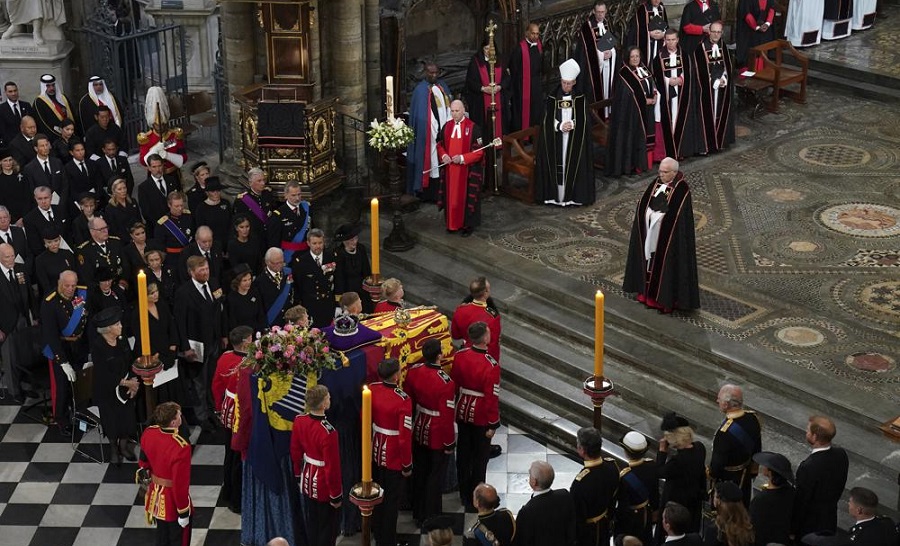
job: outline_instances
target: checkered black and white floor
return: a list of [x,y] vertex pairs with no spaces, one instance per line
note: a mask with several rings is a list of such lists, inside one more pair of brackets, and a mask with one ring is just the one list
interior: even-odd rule
[[[55,428],[33,422],[17,405],[4,405],[0,402],[0,543],[19,546],[138,546],[155,544],[155,529],[147,525],[143,510],[143,499],[134,483],[135,463],[124,462],[120,467],[94,462],[75,452],[69,440]],[[220,495],[224,446],[217,434],[201,432],[197,426],[190,437],[196,446],[193,456],[191,495],[195,506],[193,545],[240,546],[240,516],[229,511]],[[581,465],[570,458],[544,446],[517,430],[503,426],[495,437],[494,443],[503,446],[503,454],[489,462],[487,480],[500,492],[502,504],[516,512],[530,497],[527,475],[529,466],[533,460],[547,460],[555,467],[557,487],[568,487]],[[444,511],[455,519],[455,531],[459,536],[474,519],[473,514],[464,514],[456,493],[444,495]],[[401,512],[398,528],[399,538],[413,545],[420,543],[420,536],[409,512]],[[85,452],[97,455],[97,434],[88,435],[83,448]],[[359,534],[338,539],[340,545],[359,544]],[[462,544],[460,535],[453,543]]]

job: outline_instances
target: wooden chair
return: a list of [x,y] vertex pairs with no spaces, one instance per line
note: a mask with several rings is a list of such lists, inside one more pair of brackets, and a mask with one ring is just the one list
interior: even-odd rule
[[[534,126],[502,136],[503,148],[502,154],[503,164],[501,191],[509,196],[528,204],[534,203],[534,175],[537,145],[539,134],[539,126]],[[525,186],[511,184],[510,179],[511,173],[525,178]]]
[[595,102],[590,105],[590,113],[592,120],[591,136],[594,143],[604,150],[599,156],[595,157],[594,162],[595,168],[601,168],[605,166],[605,150],[607,142],[608,130],[608,123],[602,119],[602,115],[603,109],[610,106],[612,101],[609,99],[599,101]]
[[[771,112],[777,112],[781,95],[789,96],[797,103],[806,104],[806,90],[809,62],[808,57],[798,51],[786,40],[775,40],[755,47],[751,49],[749,66],[757,66],[757,59],[762,58],[763,68],[755,73],[752,79],[767,83],[772,89],[772,95],[766,108]],[[787,89],[787,86],[799,85],[799,90]],[[774,52],[774,59],[769,58],[769,52]],[[793,62],[786,63],[787,58],[793,58]]]

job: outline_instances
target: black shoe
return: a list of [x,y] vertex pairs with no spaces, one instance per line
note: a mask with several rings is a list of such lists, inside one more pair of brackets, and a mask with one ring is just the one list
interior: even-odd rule
[[466,227],[461,230],[462,231],[461,236],[465,238],[471,236],[473,232],[473,228],[469,227]]
[[228,508],[230,512],[237,514],[241,514],[241,508],[232,506],[229,505]]
[[491,445],[490,449],[489,458],[493,459],[501,455],[502,453],[502,447],[498,445]]
[[59,429],[62,435],[67,436],[72,436],[73,432],[73,429],[71,424],[65,423],[67,424],[63,424],[59,425]]
[[110,463],[117,467],[121,466],[121,461],[122,457],[117,443],[110,443]]
[[126,438],[123,438],[118,440],[117,444],[119,449],[118,450],[122,458],[123,458],[131,462],[137,461],[137,457],[134,448],[134,444],[131,440]]

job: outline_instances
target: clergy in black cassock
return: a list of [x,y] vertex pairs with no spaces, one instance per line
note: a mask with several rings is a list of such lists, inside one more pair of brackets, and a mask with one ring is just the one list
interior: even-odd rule
[[668,29],[668,21],[665,7],[660,0],[645,0],[636,7],[634,17],[630,23],[626,41],[627,45],[636,45],[641,51],[641,61],[645,64],[649,65],[663,46],[664,31]]
[[693,52],[697,46],[689,50],[679,46],[679,39],[674,30],[668,30],[665,37],[665,46],[654,61],[651,67],[656,86],[660,94],[660,99],[656,105],[656,139],[654,151],[654,161],[660,161],[666,156],[680,159],[706,152],[698,110],[698,95],[693,62]]
[[[744,67],[749,60],[749,50],[758,45],[766,43],[775,39],[775,30],[773,24],[775,13],[773,0],[739,0],[736,25],[736,61],[738,67]],[[749,70],[759,70],[763,67],[759,65],[755,67],[748,67]]]
[[561,81],[555,92],[545,98],[544,114],[537,148],[535,198],[537,203],[561,205],[592,205],[595,200],[595,189],[591,134],[591,121],[588,111],[588,99],[584,94],[575,91],[576,80],[581,70],[576,61],[569,59],[559,66]]
[[711,33],[694,52],[694,61],[696,66],[699,94],[700,115],[706,148],[709,153],[718,151],[735,142],[735,124],[733,106],[734,88],[732,78],[733,66],[730,52],[721,39],[723,30],[722,24],[717,22],[711,25]]
[[514,132],[540,123],[544,103],[541,99],[543,95],[541,88],[542,76],[542,44],[540,40],[539,26],[535,23],[530,23],[527,28],[524,39],[519,42],[510,55],[506,71],[509,77],[509,94],[505,97],[509,102],[509,131]]
[[668,156],[660,164],[658,177],[650,184],[640,200],[635,212],[623,285],[623,291],[637,294],[637,300],[665,314],[676,308],[686,310],[700,308],[699,287],[696,262],[696,250],[691,192],[683,173],[678,170],[678,162]]
[[626,63],[619,70],[615,81],[612,110],[606,149],[607,155],[604,175],[609,176],[617,176],[645,171],[653,164],[652,155],[655,139],[655,128],[654,107],[659,98],[650,70],[641,60],[642,53],[637,46],[630,46],[625,53]]

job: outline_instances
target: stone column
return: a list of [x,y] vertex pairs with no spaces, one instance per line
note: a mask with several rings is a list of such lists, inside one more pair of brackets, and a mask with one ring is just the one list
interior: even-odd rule
[[318,0],[312,0],[310,3],[311,16],[309,33],[310,79],[315,85],[313,91],[313,97],[316,101],[321,100],[322,96],[323,78],[321,67],[321,46],[320,39],[323,22],[322,12],[320,8],[320,4]]
[[[363,26],[365,22],[365,12],[362,0],[335,0],[334,16],[331,27],[332,31],[328,45],[331,49],[331,56],[333,62],[334,87],[336,96],[340,98],[339,108],[343,113],[362,119],[368,119],[366,95],[366,75],[363,35]],[[348,153],[355,153],[355,161],[357,165],[365,163],[365,155],[364,142],[361,138],[354,150],[348,150]]]
[[[365,50],[367,75],[367,95],[368,113],[370,118],[379,118],[382,114],[384,98],[386,91],[383,87],[383,80],[381,68],[381,48],[379,0],[365,0],[366,46]],[[400,83],[397,74],[390,74],[394,77],[395,82]],[[395,89],[395,96],[399,94]],[[403,87],[395,84],[395,87]],[[371,119],[365,119],[366,123]]]
[[254,81],[256,49],[255,45],[256,25],[255,5],[250,3],[236,2],[225,2],[220,4],[221,29],[223,36],[223,55],[229,88],[229,101],[233,148],[233,154],[232,161],[239,163],[241,158],[240,147],[241,138],[240,129],[240,110],[238,106],[231,98],[231,94],[246,86],[251,85]]

